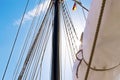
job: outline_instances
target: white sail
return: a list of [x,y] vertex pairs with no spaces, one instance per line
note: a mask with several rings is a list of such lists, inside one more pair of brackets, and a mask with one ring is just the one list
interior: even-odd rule
[[[78,79],[76,76],[74,80],[85,80],[86,72],[87,72],[88,64],[90,59],[91,53],[93,53],[91,65],[89,71],[88,77],[87,80],[120,80],[120,9],[120,0],[93,0],[92,3],[88,17],[86,24],[86,26],[83,37],[83,59],[84,59],[79,67],[78,72]],[[93,48],[94,44],[96,46]],[[96,43],[95,41],[96,39]]]

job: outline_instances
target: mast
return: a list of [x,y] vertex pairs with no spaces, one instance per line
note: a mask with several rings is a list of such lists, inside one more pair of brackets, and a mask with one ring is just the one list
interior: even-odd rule
[[60,80],[60,67],[59,54],[59,36],[60,30],[59,32],[60,28],[60,18],[59,20],[60,16],[60,0],[54,0],[54,8],[55,6],[54,15],[54,27],[53,32],[52,45],[52,52],[53,50],[52,55],[52,63],[51,76],[51,80]]

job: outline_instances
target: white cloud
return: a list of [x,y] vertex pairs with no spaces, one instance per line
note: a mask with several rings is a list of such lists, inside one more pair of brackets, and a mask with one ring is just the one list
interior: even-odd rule
[[[40,4],[36,6],[31,10],[30,10],[26,13],[24,17],[23,22],[24,23],[28,21],[33,20],[31,19],[35,16],[39,16],[41,12],[43,12],[47,9],[48,5],[48,3],[51,1],[49,0],[45,0],[45,2],[43,2]],[[21,18],[17,20],[14,22],[14,25],[19,25],[21,20]],[[37,14],[36,11],[36,10],[38,10]]]

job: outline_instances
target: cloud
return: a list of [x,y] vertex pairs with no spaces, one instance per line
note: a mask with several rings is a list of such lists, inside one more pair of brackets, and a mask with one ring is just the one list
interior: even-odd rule
[[[41,14],[39,13],[45,12],[48,7],[48,2],[49,4],[50,0],[45,0],[45,2],[40,3],[42,4],[37,5],[31,10],[28,11],[25,15],[23,21],[23,23],[25,23],[33,19],[33,17],[38,16]],[[21,20],[21,18],[15,21],[14,22],[13,24],[15,25],[19,25]],[[35,11],[38,10],[37,12]]]

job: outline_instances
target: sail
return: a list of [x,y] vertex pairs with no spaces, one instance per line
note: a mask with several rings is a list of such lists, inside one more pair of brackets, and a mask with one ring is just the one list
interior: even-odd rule
[[[120,80],[120,43],[120,9],[119,11],[120,5],[120,0],[93,0],[92,3],[86,24],[86,26],[83,37],[83,60],[79,67],[78,72],[78,79],[76,76],[74,80]],[[88,73],[88,76],[85,75]],[[91,65],[90,63],[90,59],[91,61]],[[89,66],[89,68],[87,67]]]

